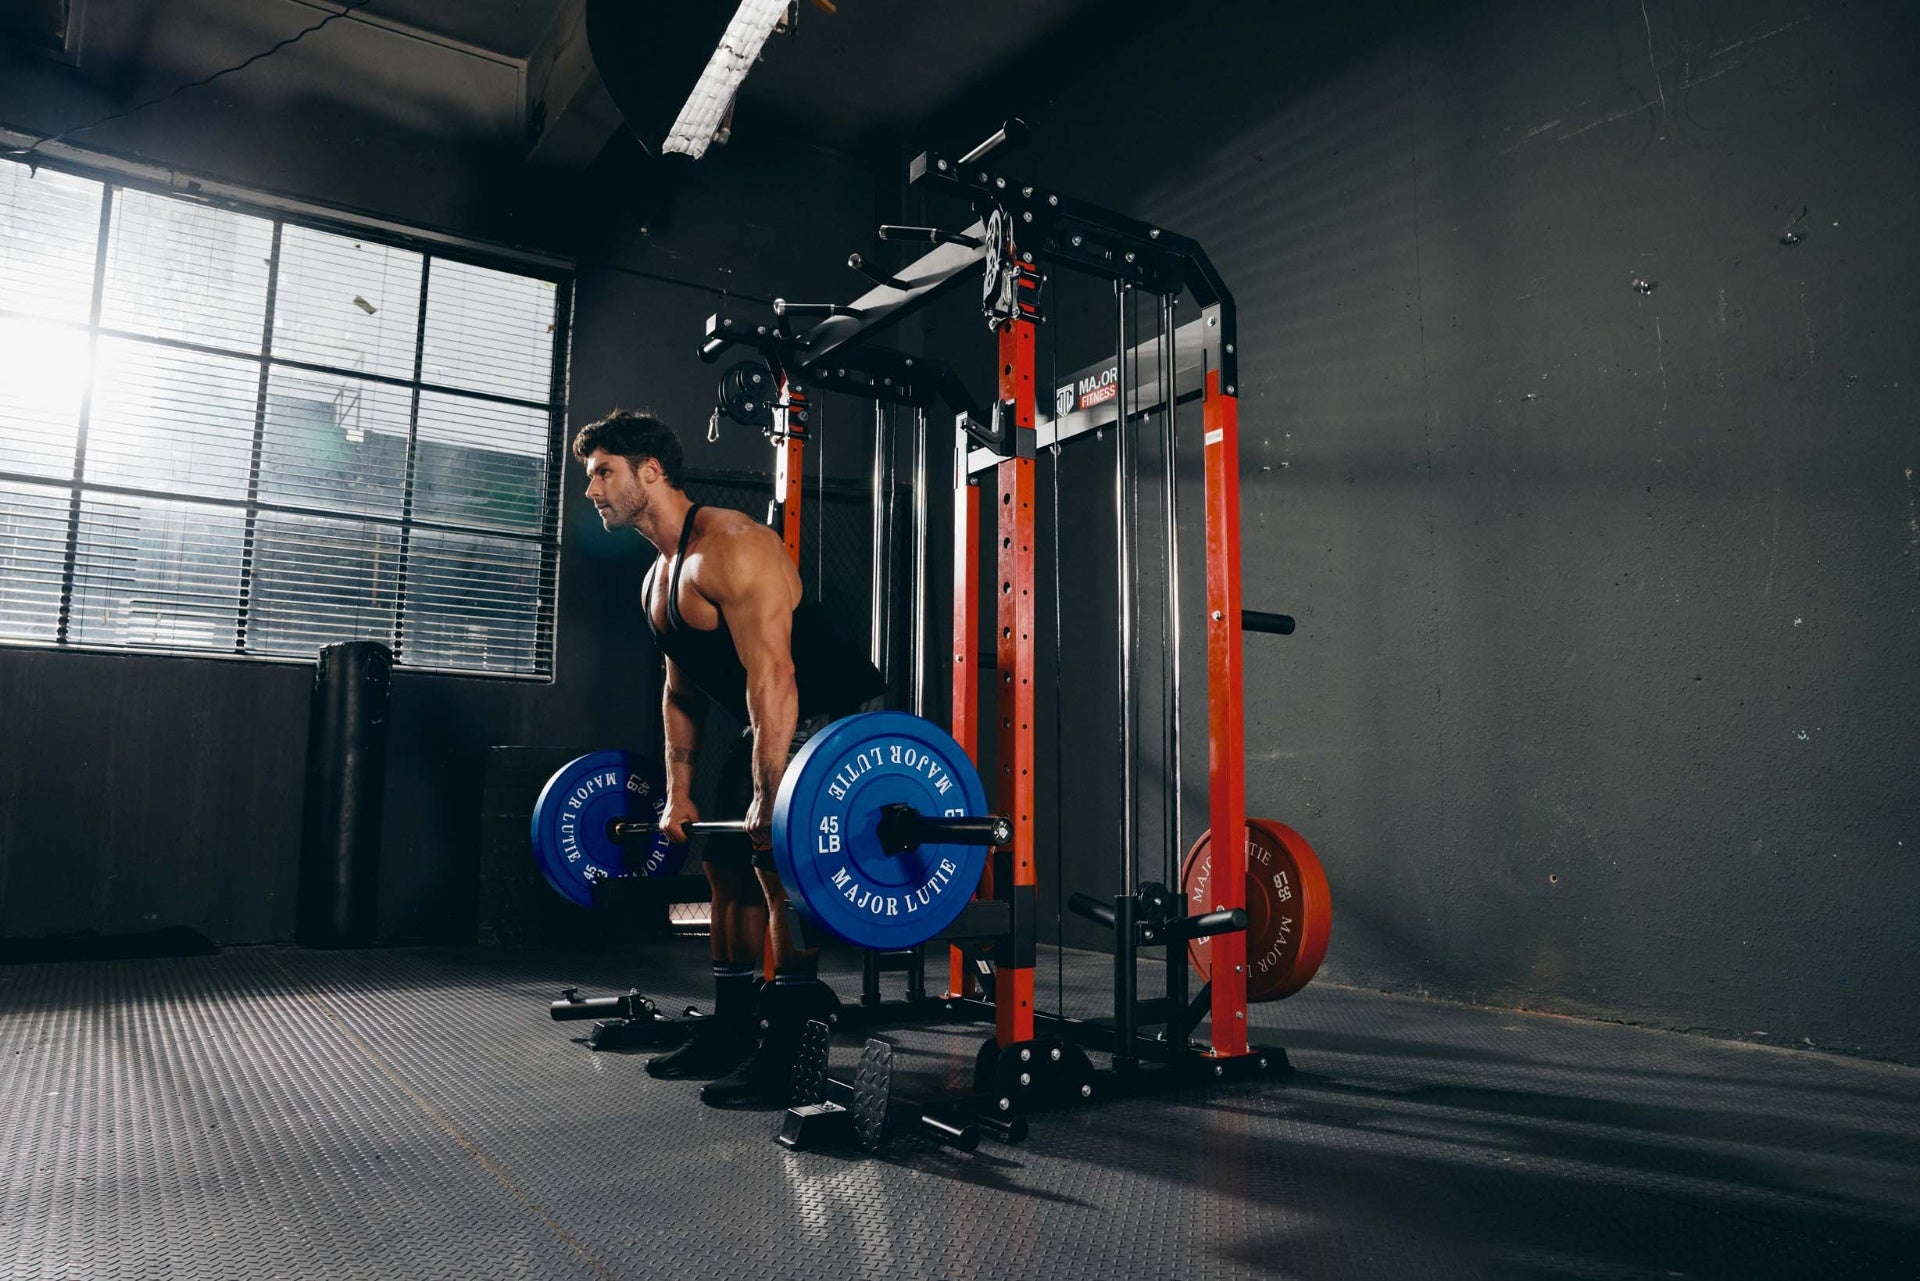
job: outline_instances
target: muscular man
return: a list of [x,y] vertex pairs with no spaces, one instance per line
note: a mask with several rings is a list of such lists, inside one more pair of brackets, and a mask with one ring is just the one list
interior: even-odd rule
[[[711,941],[715,980],[714,1015],[683,1048],[647,1063],[655,1077],[715,1077],[700,1092],[715,1107],[777,1100],[784,1092],[803,1019],[833,1001],[817,980],[817,953],[796,948],[784,913],[786,897],[771,856],[771,822],[779,784],[791,757],[814,731],[874,700],[884,689],[883,677],[865,657],[835,634],[824,608],[803,598],[801,582],[778,534],[740,512],[693,503],[681,487],[682,449],[669,427],[647,414],[618,410],[578,431],[572,450],[586,467],[588,491],[607,529],[634,528],[660,552],[642,586],[649,626],[665,659],[663,713],[668,791],[662,825],[675,840],[686,840],[684,824],[699,819],[691,791],[707,700],[719,703],[746,727],[724,767],[718,804],[729,808],[722,817],[746,816],[748,837],[709,837],[704,862],[712,890]],[[770,926],[775,950],[775,984],[756,997],[755,980]]]

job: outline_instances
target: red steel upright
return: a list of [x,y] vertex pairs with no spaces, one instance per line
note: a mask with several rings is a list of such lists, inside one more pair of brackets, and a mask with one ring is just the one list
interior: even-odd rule
[[807,400],[804,392],[783,375],[779,395],[774,406],[772,432],[776,453],[776,469],[774,491],[782,513],[782,536],[790,557],[798,568],[800,561],[802,521],[801,510],[803,488],[802,459],[807,430],[805,425]]
[[[980,521],[980,487],[972,481],[967,465],[964,436],[958,446],[954,492],[951,732],[956,741],[978,768],[979,631],[978,574],[978,545]],[[948,996],[972,996],[977,986],[968,968],[962,947],[950,946]],[[991,857],[987,862],[976,897],[989,898],[994,894]]]
[[[998,551],[997,711],[1001,722],[998,743],[998,808],[1014,823],[1010,886],[996,886],[1002,897],[1031,899],[1036,885],[1033,818],[1035,750],[1034,533],[1035,459],[1012,457],[998,464],[996,512]],[[1000,401],[1012,403],[1016,430],[1030,433],[1035,425],[1034,378],[1035,324],[1023,315],[1004,322],[999,331]],[[996,1039],[1001,1046],[1034,1038],[1034,970],[1030,962],[1010,964],[1002,957],[995,977]]]
[[[806,437],[806,394],[783,373],[780,383],[780,392],[772,410],[772,430],[776,459],[774,492],[781,511],[781,532],[786,549],[797,570],[800,566],[802,525],[801,508],[803,489],[803,456]],[[777,957],[772,932],[769,928],[765,937],[763,976],[769,984],[774,979]]]
[[[1213,833],[1213,903],[1189,905],[1192,911],[1203,912],[1246,907],[1246,844],[1237,397],[1223,392],[1218,368],[1207,372],[1203,415],[1206,530],[1210,829]],[[1234,931],[1213,936],[1211,976],[1211,1045],[1215,1055],[1238,1056],[1248,1053],[1246,1014],[1246,932]]]

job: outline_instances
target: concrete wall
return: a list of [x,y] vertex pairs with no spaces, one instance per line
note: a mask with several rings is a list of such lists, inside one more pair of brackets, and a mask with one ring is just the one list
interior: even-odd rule
[[[1249,808],[1294,823],[1317,845],[1332,879],[1338,913],[1325,975],[1340,981],[1914,1059],[1920,1052],[1915,904],[1920,902],[1920,523],[1913,340],[1920,311],[1914,228],[1920,20],[1902,3],[1568,3],[1190,5],[1089,58],[1052,50],[1026,93],[1038,144],[1005,168],[1199,238],[1240,302],[1245,603],[1298,615],[1297,635],[1247,639]],[[1111,645],[1077,626],[1066,681],[1066,879],[1085,888],[1111,884],[1115,782]],[[1113,617],[1111,452],[1063,464],[1069,617]],[[1077,299],[1110,327],[1111,305],[1086,288]],[[1067,346],[1099,347],[1063,317]],[[1007,110],[1005,97],[977,105],[976,122]],[[1188,833],[1206,821],[1190,786]],[[1189,535],[1200,494],[1186,485]]]

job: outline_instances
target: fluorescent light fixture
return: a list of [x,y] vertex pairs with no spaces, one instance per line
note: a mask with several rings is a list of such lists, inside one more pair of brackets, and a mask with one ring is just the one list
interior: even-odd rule
[[742,0],[687,100],[677,116],[662,147],[664,153],[682,153],[695,158],[702,156],[717,134],[733,98],[767,40],[788,12],[788,0]]

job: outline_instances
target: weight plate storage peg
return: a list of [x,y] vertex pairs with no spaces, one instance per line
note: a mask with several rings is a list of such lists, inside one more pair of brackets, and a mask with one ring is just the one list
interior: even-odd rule
[[661,876],[677,874],[687,847],[673,845],[663,833],[644,846],[626,846],[609,836],[608,825],[615,818],[654,819],[665,801],[664,772],[658,762],[638,754],[610,750],[591,753],[569,762],[551,777],[535,804],[531,822],[532,845],[540,871],[557,892],[580,907],[593,908],[593,882],[621,876]]
[[[1322,865],[1308,842],[1293,829],[1272,819],[1250,818],[1247,830],[1247,999],[1251,1002],[1278,1000],[1297,992],[1312,979],[1326,953],[1332,924],[1330,890]],[[1219,904],[1212,892],[1211,830],[1197,840],[1183,862],[1182,885],[1188,899],[1190,913],[1215,911]],[[1189,942],[1190,963],[1204,980],[1212,973],[1211,939],[1202,937]]]
[[861,713],[835,722],[812,737],[790,763],[778,793],[773,824],[773,851],[777,868],[795,906],[806,921],[854,945],[881,950],[906,949],[932,938],[958,918],[975,892],[988,856],[986,845],[929,842],[896,854],[886,851],[878,833],[885,806],[909,805],[926,817],[978,817],[987,814],[985,789],[970,758],[950,735],[930,721],[899,711]]

